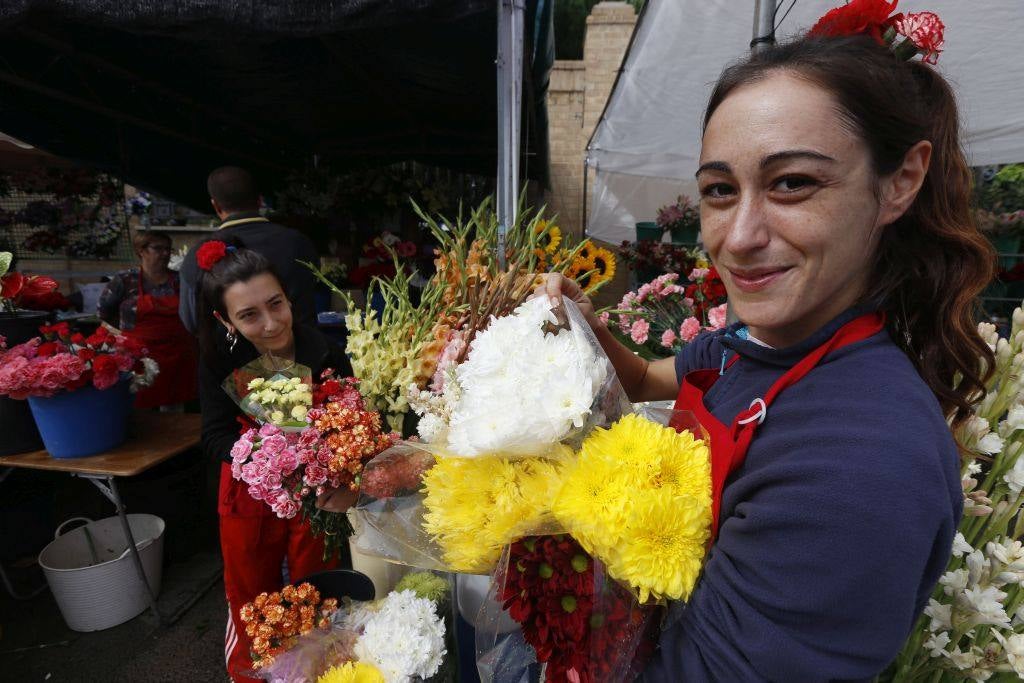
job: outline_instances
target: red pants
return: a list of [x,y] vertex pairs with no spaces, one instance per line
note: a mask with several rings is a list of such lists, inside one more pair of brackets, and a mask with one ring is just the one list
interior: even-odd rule
[[293,583],[313,573],[338,566],[336,559],[326,563],[322,560],[324,548],[322,539],[312,537],[308,524],[299,515],[289,520],[279,519],[266,504],[250,497],[245,483],[232,479],[229,464],[222,463],[218,507],[220,522],[220,537],[224,568],[224,582],[229,611],[225,643],[225,657],[229,674],[235,682],[256,681],[241,673],[252,669],[249,653],[251,639],[247,636],[239,615],[240,608],[260,593],[278,591],[283,587],[282,562],[287,559],[289,578]]

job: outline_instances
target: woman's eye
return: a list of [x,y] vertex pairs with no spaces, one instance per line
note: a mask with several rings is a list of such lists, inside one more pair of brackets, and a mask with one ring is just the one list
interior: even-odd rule
[[734,193],[733,187],[725,183],[715,183],[704,186],[700,190],[700,194],[704,197],[711,199],[716,199],[726,197]]
[[786,176],[776,181],[772,188],[788,193],[795,192],[805,189],[814,185],[814,181],[809,178],[801,176]]

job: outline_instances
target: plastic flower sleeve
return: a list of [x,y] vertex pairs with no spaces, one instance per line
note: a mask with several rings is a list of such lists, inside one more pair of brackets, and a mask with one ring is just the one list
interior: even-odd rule
[[428,449],[440,456],[473,458],[499,456],[506,458],[547,457],[554,444],[576,445],[597,425],[607,424],[632,409],[609,361],[581,312],[571,300],[555,306],[547,297],[538,297],[521,304],[512,314],[495,319],[471,341],[465,361],[447,368],[440,393],[413,389],[409,400],[420,418],[418,430]]
[[512,460],[497,457],[479,458],[437,458],[418,448],[418,444],[404,443],[385,451],[367,465],[362,476],[360,498],[354,511],[355,547],[362,553],[421,568],[477,574],[490,574],[506,544],[524,535],[558,532],[562,529],[551,513],[549,502],[558,489],[564,460],[571,458],[571,450],[561,445],[554,445],[551,459],[531,458]]
[[313,378],[311,369],[304,365],[282,359],[268,353],[232,372],[224,381],[222,387],[247,415],[262,424],[270,423],[282,428],[302,429],[306,426],[305,415],[311,406]]
[[350,516],[355,531],[352,540],[356,549],[364,554],[423,569],[446,570],[440,550],[425,531],[423,523],[423,508],[422,477],[436,462],[432,455],[407,443],[400,443],[378,455],[364,467],[360,485],[360,497]]
[[345,612],[340,609],[331,626],[327,630],[316,629],[298,638],[296,644],[285,652],[276,656],[271,664],[257,670],[248,672],[244,675],[269,681],[273,683],[314,683],[321,674],[328,669],[354,659],[354,648],[359,634],[344,624]]
[[526,537],[508,546],[494,575],[489,599],[484,601],[476,621],[476,641],[479,673],[484,682],[535,680],[539,665],[544,666],[544,679],[555,681],[605,682],[630,681],[641,671],[656,644],[662,608],[654,604],[641,606],[631,592],[607,576],[601,563],[593,559],[569,535]]

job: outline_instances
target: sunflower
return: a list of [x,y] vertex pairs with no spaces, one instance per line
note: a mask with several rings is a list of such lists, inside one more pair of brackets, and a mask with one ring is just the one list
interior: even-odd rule
[[612,251],[606,248],[597,248],[593,251],[592,258],[596,272],[592,274],[587,288],[591,291],[596,290],[600,285],[613,279],[616,272],[616,256]]
[[335,666],[329,669],[317,678],[317,683],[385,683],[386,679],[380,671],[371,664],[364,662],[348,662],[339,666]]
[[562,241],[562,231],[558,226],[546,220],[539,220],[535,226],[534,233],[539,237],[538,244],[543,251],[548,254],[554,254]]

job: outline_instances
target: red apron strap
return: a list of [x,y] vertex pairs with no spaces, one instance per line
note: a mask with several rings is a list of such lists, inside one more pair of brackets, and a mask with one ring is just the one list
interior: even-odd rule
[[[707,410],[704,404],[704,396],[721,374],[716,370],[700,370],[689,373],[684,377],[674,408],[678,410],[691,410],[708,433],[711,443],[713,512],[712,539],[717,535],[722,494],[726,480],[743,462],[758,427],[764,420],[768,408],[781,392],[804,377],[830,352],[873,336],[884,328],[884,314],[872,313],[857,318],[843,326],[824,344],[817,348],[782,375],[754,405],[737,415],[730,426],[724,425]],[[725,367],[731,367],[740,357],[735,354]]]

